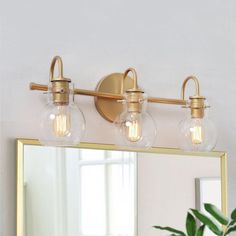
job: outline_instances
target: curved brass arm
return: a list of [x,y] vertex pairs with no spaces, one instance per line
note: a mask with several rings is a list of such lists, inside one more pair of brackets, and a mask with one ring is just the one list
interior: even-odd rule
[[124,90],[124,81],[130,71],[131,73],[132,71],[134,83],[132,90],[135,91],[140,91],[140,88],[138,87],[137,78],[137,73],[135,69],[133,68],[128,68],[124,73],[123,79],[121,83],[121,93],[122,95],[125,91]]
[[63,64],[62,60],[60,56],[55,56],[52,61],[51,63],[50,70],[50,81],[51,83],[54,79],[54,71],[55,65],[57,62],[58,66],[58,79],[63,80]]
[[[70,94],[69,84],[71,81],[70,79],[64,78],[63,73],[63,63],[61,57],[57,56],[55,56],[52,61],[51,63],[50,70],[50,81],[52,84],[52,90],[51,90],[53,94],[53,101],[55,104],[66,105],[69,103],[69,92]],[[57,62],[58,66],[58,77],[54,78],[54,69]]]
[[198,79],[194,76],[191,76],[187,77],[184,81],[182,85],[181,96],[182,100],[185,100],[185,91],[186,85],[189,80],[193,80],[195,84],[195,96],[199,97],[200,95],[200,88]]
[[193,80],[195,84],[195,95],[189,97],[190,101],[190,105],[189,106],[191,110],[191,114],[192,118],[203,118],[204,116],[204,109],[206,108],[204,103],[205,97],[201,96],[200,93],[200,88],[198,79],[194,76],[188,76],[184,81],[182,85],[181,96],[184,101],[185,97],[185,91],[186,85],[189,80]]

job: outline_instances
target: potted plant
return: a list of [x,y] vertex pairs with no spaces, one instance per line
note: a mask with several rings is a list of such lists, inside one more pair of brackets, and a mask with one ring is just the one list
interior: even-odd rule
[[[212,216],[210,217],[195,209],[191,209],[187,212],[186,223],[186,232],[170,227],[166,227],[158,226],[159,225],[152,226],[156,229],[168,231],[171,235],[172,236],[204,236],[204,231],[206,227],[210,229],[215,235],[220,236],[225,236],[230,234],[231,233],[236,231],[236,209],[232,210],[231,217],[229,218],[223,215],[221,211],[215,206],[214,205],[209,203],[205,203],[204,206],[205,210]],[[201,221],[201,226],[197,227],[197,220]]]

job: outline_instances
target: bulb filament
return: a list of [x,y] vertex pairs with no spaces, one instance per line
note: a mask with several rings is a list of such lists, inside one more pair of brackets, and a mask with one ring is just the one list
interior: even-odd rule
[[61,137],[67,136],[70,132],[71,124],[70,118],[70,114],[57,114],[55,117],[54,121],[53,119],[53,126],[54,132],[56,136]]
[[127,121],[125,125],[126,125],[126,136],[128,140],[132,142],[136,142],[140,140],[141,136],[141,126],[138,120],[133,120],[135,121]]
[[202,131],[202,127],[200,126],[195,126],[190,129],[192,142],[194,144],[201,144],[203,142]]

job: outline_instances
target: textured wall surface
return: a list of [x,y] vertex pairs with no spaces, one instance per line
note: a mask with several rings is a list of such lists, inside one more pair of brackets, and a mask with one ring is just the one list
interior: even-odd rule
[[[236,158],[235,123],[236,108],[235,104],[236,86],[236,1],[232,0],[182,0],[176,1],[172,0],[135,0],[99,0],[58,1],[36,0],[8,1],[0,1],[0,116],[0,155],[0,235],[9,236],[15,236],[16,160],[15,138],[20,137],[37,138],[39,117],[46,98],[38,92],[29,91],[28,86],[30,81],[47,83],[50,61],[53,56],[58,54],[63,57],[66,76],[72,78],[75,84],[84,89],[93,89],[100,78],[112,72],[123,71],[130,66],[135,67],[138,72],[140,84],[146,92],[154,96],[167,97],[179,97],[180,93],[181,83],[187,75],[193,74],[199,77],[201,85],[202,94],[206,96],[212,106],[211,115],[218,127],[219,136],[217,149],[228,151],[229,157],[229,202],[231,208],[236,206]],[[158,138],[155,145],[175,147],[177,143],[177,124],[185,113],[177,107],[151,104],[149,109],[158,124]],[[110,124],[101,118],[95,109],[92,98],[79,96],[75,99],[83,111],[87,122],[87,128],[84,141],[104,143],[111,143],[114,134]]]

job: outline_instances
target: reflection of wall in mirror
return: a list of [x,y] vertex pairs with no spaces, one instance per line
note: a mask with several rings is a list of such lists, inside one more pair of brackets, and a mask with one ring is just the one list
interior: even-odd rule
[[[208,215],[211,216],[205,211],[204,207],[204,203],[211,203],[218,207],[220,210],[221,208],[221,181],[219,177],[203,177],[201,178],[197,178],[196,181],[196,208]],[[216,234],[214,234],[208,229],[206,229],[205,232],[204,236],[213,236]]]
[[56,188],[57,178],[54,166],[55,164],[56,150],[53,148],[49,148],[39,147],[35,150],[32,146],[24,146],[24,183],[26,183],[25,194],[25,205],[24,210],[25,220],[24,224],[25,228],[24,230],[25,236],[36,235],[34,229],[38,228],[39,229],[38,233],[42,235],[54,235],[58,230],[53,226],[56,218],[57,209],[56,202],[57,197],[56,194]]
[[152,228],[153,225],[172,226],[184,230],[185,226],[185,221],[187,210],[190,208],[195,208],[195,178],[203,177],[207,175],[213,177],[220,176],[220,162],[218,158],[206,157],[195,157],[187,156],[167,155],[157,154],[139,153],[138,156],[138,229],[139,235],[154,236],[159,235],[157,236],[167,235],[167,233]]
[[27,189],[25,195],[25,234],[24,236],[41,236],[90,235],[134,235],[135,187],[135,178],[136,166],[135,161],[136,153],[110,151],[68,148],[37,147],[26,146],[24,152],[24,182],[27,183]]

